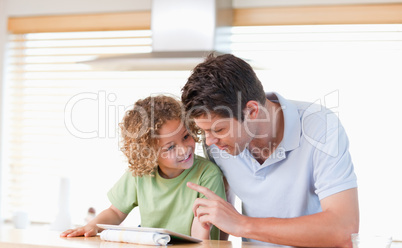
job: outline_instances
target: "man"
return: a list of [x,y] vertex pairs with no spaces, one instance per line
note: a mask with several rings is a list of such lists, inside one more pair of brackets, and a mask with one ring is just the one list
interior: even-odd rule
[[335,114],[321,106],[302,102],[290,101],[275,93],[266,94],[259,80],[249,64],[234,56],[228,54],[216,57],[211,55],[202,63],[196,66],[182,90],[182,101],[189,118],[193,119],[205,136],[207,155],[218,164],[225,176],[231,191],[239,197],[242,202],[243,214],[238,213],[232,205],[218,197],[206,188],[190,183],[188,187],[205,195],[208,199],[197,199],[193,207],[194,214],[206,228],[212,224],[229,234],[242,237],[252,241],[260,241],[284,245],[311,247],[351,247],[350,235],[359,231],[359,215],[356,178],[348,149],[348,140],[344,130]]

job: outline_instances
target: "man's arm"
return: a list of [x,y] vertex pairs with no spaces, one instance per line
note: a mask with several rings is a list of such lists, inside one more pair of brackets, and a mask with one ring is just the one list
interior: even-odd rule
[[231,235],[254,239],[272,243],[295,246],[316,247],[351,247],[350,234],[358,232],[359,226],[359,216],[357,190],[356,188],[343,191],[325,198],[321,202],[322,212],[316,214],[300,217],[283,219],[277,218],[254,218],[245,216],[238,213],[231,204],[216,196],[213,192],[206,188],[188,182],[189,187],[205,195],[208,199],[197,199],[194,204],[193,209],[195,216],[205,225],[211,223]]

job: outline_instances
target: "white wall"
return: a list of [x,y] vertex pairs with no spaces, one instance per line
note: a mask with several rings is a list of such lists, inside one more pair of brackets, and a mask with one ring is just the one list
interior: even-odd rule
[[47,15],[70,14],[100,13],[115,12],[134,11],[149,10],[151,7],[151,0],[71,0],[67,1],[63,0],[34,0],[36,1],[28,0],[2,0],[7,2],[6,11],[9,16],[24,16]]
[[[99,13],[106,12],[137,11],[135,10],[150,10],[152,0],[71,0],[67,1],[63,0],[1,0],[7,2],[6,11],[7,15],[12,16],[23,16],[46,15],[69,14]],[[271,0],[233,0],[233,7],[236,8],[259,7],[272,6],[293,6],[316,5],[348,4],[381,3],[391,3],[402,2],[401,0],[325,0]]]
[[[5,9],[6,11],[6,0],[0,0],[0,86],[2,85],[4,73],[3,75],[4,55],[5,47],[6,31],[7,33],[6,25],[7,21],[6,14]],[[0,87],[0,96],[2,92],[2,87]],[[0,109],[0,117],[1,115],[1,107]],[[1,106],[1,100],[0,102],[0,108]],[[0,128],[1,126],[1,121],[0,123]]]
[[324,0],[326,1],[320,0],[269,0],[271,1],[263,0],[233,0],[233,6],[237,8],[259,7],[268,6],[296,6],[319,5],[323,5],[346,4],[363,4],[370,3],[368,4],[381,3],[393,3],[402,2],[401,0],[344,0]]
[[[4,79],[3,78],[4,74],[3,73],[4,58],[5,44],[7,28],[6,23],[7,25],[6,5],[6,1],[8,0],[0,0],[0,96],[2,92],[2,83]],[[0,117],[1,115],[1,107],[0,109]],[[1,106],[1,100],[0,102],[0,108]],[[1,121],[0,123],[0,128],[1,126]]]
[[[4,75],[3,71],[6,70],[3,68],[4,63],[4,59],[5,55],[4,56],[5,47],[4,49],[5,44],[6,34],[6,25],[7,21],[6,14],[5,9],[6,11],[6,0],[0,0],[0,96],[3,94],[3,89]],[[2,97],[0,97],[0,133],[1,133],[3,120],[2,105],[3,107]],[[1,153],[2,144],[2,140],[0,138],[0,182],[2,178],[2,172],[1,168],[2,162],[1,160],[3,157]],[[0,186],[0,203],[1,201],[2,193],[1,195],[2,190],[1,183]],[[0,223],[2,223],[1,208],[1,204],[0,207]]]

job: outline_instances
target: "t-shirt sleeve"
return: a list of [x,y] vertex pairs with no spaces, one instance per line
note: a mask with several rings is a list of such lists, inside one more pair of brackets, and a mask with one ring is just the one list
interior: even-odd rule
[[131,172],[127,171],[115,184],[109,191],[107,195],[112,205],[114,206],[122,212],[127,214],[131,212],[134,207],[138,206],[137,193],[137,185],[136,178],[132,176]]
[[[218,166],[211,162],[207,160],[205,160],[206,166],[199,181],[199,185],[206,187],[225,200],[226,200],[225,188],[224,185],[222,173],[218,167]],[[213,226],[210,233],[210,236],[212,240],[219,240],[220,232],[218,228],[214,226]],[[203,194],[199,193],[198,192],[198,197],[201,198],[206,198]]]
[[315,192],[318,196],[320,200],[324,199],[326,197],[345,190],[357,187],[357,180],[349,151],[349,141],[344,130],[339,121],[328,128],[315,149],[313,157],[314,163],[314,180]]
[[[222,198],[226,200],[225,188],[224,185],[222,173],[218,167],[213,163],[209,161],[205,161],[206,164],[207,162],[207,166],[201,178],[200,179],[200,185],[210,189],[212,191],[216,194]],[[202,194],[198,196],[201,198],[207,198]]]

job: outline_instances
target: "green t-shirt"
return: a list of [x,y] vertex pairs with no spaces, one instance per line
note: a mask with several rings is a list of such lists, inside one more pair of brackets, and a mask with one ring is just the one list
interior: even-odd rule
[[[187,187],[186,182],[192,182],[207,187],[221,197],[226,199],[222,175],[220,169],[214,164],[208,160],[199,156],[195,156],[194,163],[192,167],[184,171],[178,177],[171,179],[167,179],[163,178],[156,172],[154,177],[150,176],[134,177],[130,171],[126,172],[108,193],[109,200],[114,206],[124,213],[128,214],[134,207],[139,206],[141,218],[141,226],[146,227],[163,228],[187,235],[191,235],[191,227],[194,216],[192,210],[193,204],[196,198],[205,198],[205,196]],[[214,226],[211,232],[211,239],[219,239],[219,230]]]

